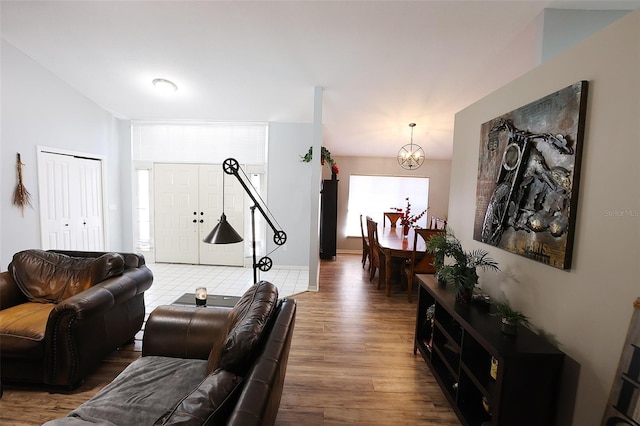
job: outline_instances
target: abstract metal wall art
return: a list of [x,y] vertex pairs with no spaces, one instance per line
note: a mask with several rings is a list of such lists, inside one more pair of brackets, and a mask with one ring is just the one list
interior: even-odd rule
[[581,81],[538,100],[487,122],[482,125],[479,155],[476,212],[474,222],[474,239],[561,269],[570,269],[575,225],[579,178],[586,109],[588,81]]

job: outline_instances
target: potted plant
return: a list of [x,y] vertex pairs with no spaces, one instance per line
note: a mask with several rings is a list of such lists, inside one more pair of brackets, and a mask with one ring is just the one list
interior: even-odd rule
[[446,282],[445,278],[440,274],[440,270],[444,263],[446,257],[451,250],[451,245],[455,243],[449,240],[447,232],[439,233],[430,237],[426,244],[427,251],[434,256],[433,266],[436,268],[436,276],[440,284],[444,285]]
[[528,317],[521,312],[513,309],[505,302],[500,302],[495,304],[496,310],[492,315],[501,317],[501,330],[504,334],[511,335],[516,335],[517,333],[518,324],[530,325]]
[[[468,303],[471,299],[472,292],[478,283],[477,267],[486,270],[499,270],[497,262],[491,258],[486,250],[478,249],[471,251],[463,250],[461,243],[449,228],[445,233],[432,236],[426,243],[427,251],[434,255],[434,264],[438,280],[446,285],[448,289],[456,295],[457,300]],[[445,259],[451,259],[452,263],[445,263]]]
[[[339,171],[337,164],[332,158],[329,150],[323,146],[321,148],[321,152],[320,161],[323,166],[325,162],[329,164],[331,171],[332,175],[332,179],[335,179]],[[302,162],[307,162],[307,163],[311,161],[313,157],[313,147],[310,147],[306,154],[300,157]]]

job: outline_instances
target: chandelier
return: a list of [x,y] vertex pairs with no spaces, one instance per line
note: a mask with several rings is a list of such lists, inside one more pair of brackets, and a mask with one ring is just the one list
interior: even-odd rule
[[411,170],[419,168],[423,163],[425,158],[425,154],[422,148],[418,145],[413,143],[413,129],[416,125],[416,123],[410,123],[409,126],[411,129],[411,139],[410,144],[407,144],[401,147],[398,153],[398,163],[403,169]]

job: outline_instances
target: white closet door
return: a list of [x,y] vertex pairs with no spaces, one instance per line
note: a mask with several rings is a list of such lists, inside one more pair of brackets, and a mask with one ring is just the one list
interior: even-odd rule
[[244,266],[243,243],[223,244],[210,244],[201,242],[217,224],[222,213],[223,204],[222,195],[223,174],[224,176],[224,208],[228,223],[242,236],[244,235],[244,191],[237,179],[231,175],[224,175],[221,165],[199,165],[199,180],[201,217],[199,241],[200,245],[200,263],[212,265]]
[[75,157],[71,155],[39,152],[39,190],[41,229],[41,243],[43,249],[86,250],[104,251],[104,234],[102,200],[102,164],[100,160]]
[[74,158],[75,165],[74,169],[79,187],[79,197],[72,197],[78,202],[78,206],[73,210],[78,213],[76,247],[77,250],[91,251],[104,251],[102,207],[102,176],[101,161],[83,158]]
[[41,224],[41,241],[43,249],[61,249],[72,250],[71,221],[71,198],[69,176],[70,161],[74,157],[49,153],[41,153],[39,160],[39,189]]
[[154,169],[154,204],[155,226],[154,230],[156,243],[155,252],[155,262],[189,263],[194,264],[199,263],[199,227],[198,223],[200,214],[198,203],[199,192],[198,187],[198,166],[187,164],[155,164]]

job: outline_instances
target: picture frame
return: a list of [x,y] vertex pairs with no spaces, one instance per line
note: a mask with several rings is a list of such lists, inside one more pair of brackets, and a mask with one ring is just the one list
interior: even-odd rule
[[481,125],[475,217],[473,239],[560,269],[569,269],[571,265],[580,175],[580,168],[585,126],[588,82],[580,81],[512,111],[495,118]]

